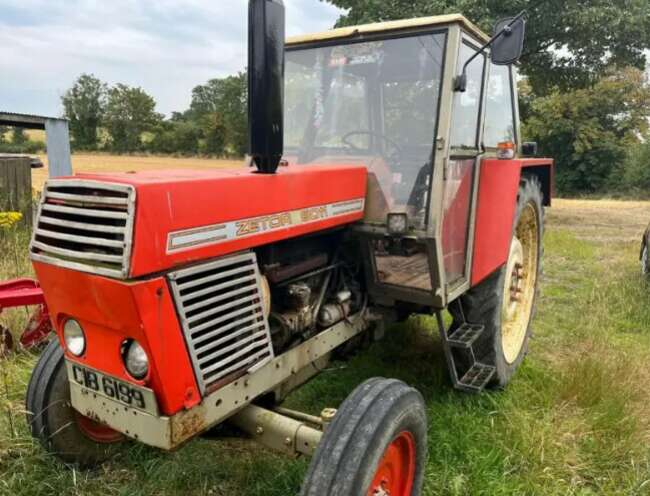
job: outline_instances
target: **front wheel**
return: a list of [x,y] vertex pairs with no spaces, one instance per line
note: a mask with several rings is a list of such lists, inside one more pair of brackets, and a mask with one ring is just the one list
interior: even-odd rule
[[[478,361],[496,368],[492,386],[504,387],[508,384],[527,353],[531,330],[531,322],[534,314],[538,291],[538,284],[542,260],[543,211],[541,187],[536,178],[525,178],[521,182],[518,194],[516,213],[507,263],[461,297],[461,303],[465,319],[470,323],[484,325],[484,331],[474,345],[474,351]],[[454,316],[455,326],[461,324],[463,317],[453,304],[449,309]]]
[[123,438],[121,434],[80,414],[72,408],[70,401],[70,391],[63,351],[58,340],[52,340],[43,352],[33,372],[28,386],[26,402],[27,420],[34,438],[38,440],[49,453],[57,456],[64,462],[87,468],[97,465],[105,461],[114,454]]
[[644,242],[641,253],[640,259],[641,267],[641,271],[642,275],[646,276],[650,276],[650,255],[647,243],[648,242]]
[[300,496],[420,496],[423,480],[427,449],[427,425],[425,407],[421,394],[416,390],[397,380],[375,378],[367,381],[356,388],[342,404],[333,421],[327,429],[314,455]]

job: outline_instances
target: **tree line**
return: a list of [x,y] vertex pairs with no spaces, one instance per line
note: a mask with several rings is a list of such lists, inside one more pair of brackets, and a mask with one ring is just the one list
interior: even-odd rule
[[120,84],[110,87],[93,75],[83,73],[62,97],[64,113],[69,122],[72,145],[75,150],[103,150],[118,153],[148,152],[166,154],[202,154],[220,156],[242,156],[246,153],[247,139],[247,84],[245,72],[219,79],[213,79],[193,89],[190,108],[183,112],[174,112],[169,119],[156,112],[156,101],[141,88]]
[[[523,141],[537,141],[540,154],[556,159],[556,185],[560,194],[597,193],[634,190],[647,195],[650,190],[650,95],[645,52],[650,46],[650,3],[646,0],[507,0],[493,1],[473,0],[325,0],[347,11],[337,21],[337,26],[461,12],[488,33],[496,21],[525,9],[528,13],[526,45],[519,66],[520,105]],[[154,100],[141,89],[120,85],[110,88],[91,75],[82,75],[63,97],[64,113],[69,120],[75,149],[104,149],[112,151],[225,155],[240,156],[246,153],[247,131],[247,96],[246,73],[232,76],[213,80],[193,88],[190,108],[167,119],[156,113]]]

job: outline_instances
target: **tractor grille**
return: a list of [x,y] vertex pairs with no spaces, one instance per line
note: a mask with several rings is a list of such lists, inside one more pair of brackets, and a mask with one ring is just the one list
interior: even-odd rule
[[259,366],[273,358],[273,353],[267,319],[264,315],[264,303],[255,253],[244,253],[194,267],[177,271],[169,275],[172,290],[199,385],[204,394],[207,390],[213,390],[224,384],[237,373]]
[[121,278],[126,278],[128,274],[132,242],[133,222],[135,207],[135,190],[132,186],[81,180],[52,180],[47,182],[43,192],[30,248],[31,259],[86,272]]

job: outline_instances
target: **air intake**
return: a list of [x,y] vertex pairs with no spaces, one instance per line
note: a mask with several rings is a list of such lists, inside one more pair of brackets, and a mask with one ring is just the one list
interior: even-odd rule
[[86,272],[125,279],[128,275],[132,242],[133,222],[135,210],[135,190],[132,186],[81,180],[51,180],[46,183],[39,206],[37,220],[30,247],[30,256],[34,260]]
[[259,272],[255,254],[251,252],[233,256],[171,273],[169,279],[185,337],[190,353],[198,383],[202,392],[211,391],[228,382],[238,374],[262,365],[273,357],[273,353],[268,324],[265,314]]

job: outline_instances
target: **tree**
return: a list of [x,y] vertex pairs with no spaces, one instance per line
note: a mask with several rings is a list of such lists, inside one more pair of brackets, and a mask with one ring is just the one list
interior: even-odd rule
[[338,7],[350,10],[339,18],[337,25],[341,26],[450,13],[462,13],[489,33],[495,21],[526,9],[528,13],[526,44],[521,63],[522,72],[527,75],[536,94],[547,94],[557,87],[564,89],[589,86],[595,83],[606,68],[614,66],[621,67],[631,66],[641,69],[645,69],[646,59],[644,52],[650,45],[650,2],[646,0],[550,0],[543,2],[534,0],[325,0]]
[[138,151],[142,146],[142,134],[151,129],[162,117],[155,112],[155,100],[140,88],[133,88],[123,84],[117,84],[108,91],[108,97],[105,114],[104,123],[109,135],[112,149],[120,153]]
[[202,126],[206,143],[206,147],[210,149],[209,153],[219,153],[218,149],[237,155],[242,155],[246,153],[248,136],[247,123],[247,75],[243,71],[236,75],[218,79],[209,80],[206,84],[197,86],[193,89],[191,106],[188,114],[196,122]]
[[9,131],[9,127],[7,126],[0,126],[0,144],[5,143],[6,141],[6,137]]
[[[640,137],[648,133],[650,114],[650,87],[644,73],[634,68],[610,72],[593,86],[568,92],[556,91],[547,96],[533,99],[529,109],[530,115],[523,129],[524,139],[538,141],[541,155],[553,157],[556,161],[558,190],[566,193],[602,191],[606,187],[620,180],[612,175],[621,175],[621,167],[627,156],[629,149],[639,144]],[[525,81],[521,93],[527,95]]]
[[11,137],[11,141],[12,145],[16,145],[16,146],[20,147],[26,144],[29,140],[29,138],[25,132],[24,128],[18,127],[13,127]]
[[82,74],[71,88],[67,90],[62,99],[65,117],[69,120],[70,132],[73,139],[74,146],[79,149],[96,149],[98,142],[98,128],[100,127],[106,102],[107,85],[92,75]]

